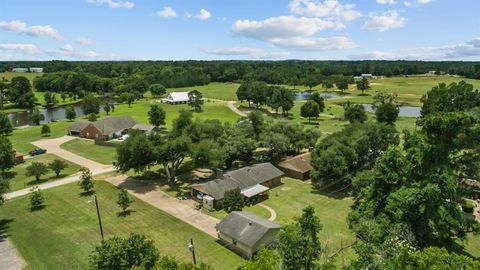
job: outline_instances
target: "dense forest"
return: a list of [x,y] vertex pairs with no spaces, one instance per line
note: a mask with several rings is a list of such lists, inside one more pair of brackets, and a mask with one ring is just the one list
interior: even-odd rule
[[271,84],[296,84],[300,80],[308,76],[329,76],[334,75],[357,76],[363,73],[370,73],[374,75],[391,76],[414,74],[422,74],[433,71],[463,76],[469,78],[480,79],[480,62],[435,62],[413,61],[312,61],[290,60],[288,61],[139,61],[117,62],[82,62],[60,61],[28,62],[0,62],[0,71],[8,71],[16,67],[42,67],[46,73],[71,71],[91,73],[103,78],[112,78],[136,74],[144,78],[149,84],[160,83],[167,87],[179,87],[208,84],[210,81],[225,82],[244,80],[251,80],[264,81]]

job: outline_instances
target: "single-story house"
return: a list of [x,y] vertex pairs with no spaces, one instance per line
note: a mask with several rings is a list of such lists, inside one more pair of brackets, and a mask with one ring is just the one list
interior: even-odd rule
[[43,68],[34,67],[30,67],[32,68],[29,68],[30,72],[35,73],[41,73],[43,72]]
[[14,68],[13,67],[12,72],[19,73],[25,73],[29,72],[29,69],[27,68]]
[[281,177],[285,174],[270,163],[261,163],[227,172],[220,178],[200,184],[191,185],[191,194],[193,198],[201,201],[204,207],[209,210],[212,210],[221,208],[225,192],[240,188],[241,193],[252,203],[262,199],[266,197],[269,189],[278,185],[281,184]]
[[302,154],[292,157],[286,159],[278,163],[277,166],[280,170],[284,172],[286,176],[297,179],[302,180],[308,180],[310,177],[310,171],[312,170],[311,161],[311,152],[306,153]]
[[137,129],[145,131],[149,131],[154,130],[154,127],[149,127],[145,125],[140,125],[130,116],[122,116],[118,117],[106,117],[101,120],[93,122],[85,121],[81,121],[73,123],[68,129],[68,135],[73,136],[77,136],[85,138],[98,140],[102,140],[106,141],[111,139],[120,137],[128,132],[128,130]]
[[163,104],[164,103],[173,104],[178,104],[187,103],[189,100],[188,92],[170,92],[167,97],[162,99]]
[[229,248],[247,258],[251,258],[262,246],[270,246],[274,243],[281,226],[258,216],[252,213],[246,212],[234,211],[222,220],[216,227],[219,240]]

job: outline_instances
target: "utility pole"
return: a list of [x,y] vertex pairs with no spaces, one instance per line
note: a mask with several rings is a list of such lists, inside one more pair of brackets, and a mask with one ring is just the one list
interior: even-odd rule
[[192,254],[193,258],[193,264],[196,265],[196,260],[195,251],[193,243],[193,239],[191,237],[190,241],[190,245],[189,243],[188,248]]
[[102,242],[104,241],[104,237],[102,225],[99,209],[98,202],[96,194],[94,195],[95,199],[96,208],[98,219],[100,230],[102,241]]

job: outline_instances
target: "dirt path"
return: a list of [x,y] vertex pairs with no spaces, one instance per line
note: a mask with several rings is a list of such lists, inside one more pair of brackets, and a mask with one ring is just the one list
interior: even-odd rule
[[269,211],[270,212],[270,216],[268,220],[270,221],[274,221],[276,219],[277,215],[274,209],[266,205],[260,203],[257,205]]
[[130,193],[139,199],[173,216],[216,238],[217,234],[215,227],[220,221],[220,220],[205,214],[195,208],[195,202],[192,200],[180,200],[169,195],[162,191],[156,184],[149,182],[144,182],[136,180],[133,180],[124,175],[107,178],[106,181],[116,186],[119,186],[126,189]]
[[24,260],[18,252],[13,244],[7,238],[3,238],[0,234],[0,268],[3,270],[19,270],[23,269],[26,265],[25,261]]
[[246,117],[247,115],[246,113],[241,111],[235,106],[235,102],[233,101],[228,101],[227,104],[228,108],[232,111],[238,115],[242,117]]

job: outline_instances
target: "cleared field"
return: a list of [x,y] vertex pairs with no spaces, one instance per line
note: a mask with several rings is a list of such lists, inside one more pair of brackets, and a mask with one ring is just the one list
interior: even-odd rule
[[209,84],[202,86],[187,87],[181,88],[171,88],[167,89],[167,92],[177,92],[182,91],[180,92],[196,90],[200,91],[203,95],[203,97],[208,98],[224,100],[232,101],[233,100],[237,100],[236,91],[240,85],[236,83],[221,83],[213,82]]
[[94,161],[107,165],[111,165],[113,160],[116,160],[117,156],[116,151],[116,147],[110,146],[96,145],[93,140],[74,139],[65,143],[60,146],[61,148],[81,156]]
[[33,87],[33,80],[35,77],[43,75],[43,73],[24,73],[6,72],[0,72],[0,79],[2,79],[4,78],[9,81],[13,78],[16,77],[22,76],[27,78],[28,79],[29,79]]
[[[32,212],[28,210],[28,197],[21,197],[12,200],[0,208],[0,227],[14,243],[22,255],[30,265],[29,269],[88,269],[88,257],[95,245],[100,243],[100,235],[93,197],[79,196],[80,190],[77,184],[70,184],[60,187],[43,191],[46,198],[46,207],[40,211]],[[120,210],[117,204],[117,189],[109,183],[98,181],[95,187],[98,196],[103,225],[104,233],[107,239],[116,235],[121,236],[127,236],[131,233],[141,233],[154,240],[162,255],[174,256],[178,259],[191,262],[191,254],[187,248],[187,244],[192,236],[195,243],[196,253],[198,261],[210,264],[217,269],[235,269],[241,264],[242,259],[216,242],[214,238],[175,218],[137,199],[131,206],[132,212],[124,217],[117,216]]]
[[[15,175],[10,181],[10,191],[15,191],[20,189],[27,188],[43,183],[56,180],[76,173],[80,170],[80,166],[65,160],[55,155],[51,154],[41,154],[43,155],[36,156],[32,158],[27,159],[24,163],[17,165],[11,170]],[[58,179],[53,171],[49,171],[47,174],[42,176],[40,181],[38,183],[35,179],[35,177],[26,177],[25,175],[27,167],[33,162],[40,162],[45,164],[49,163],[56,159],[61,160],[66,162],[68,166],[65,170],[63,170]]]

